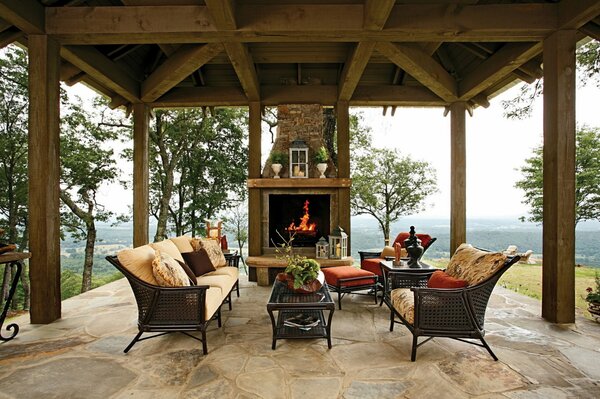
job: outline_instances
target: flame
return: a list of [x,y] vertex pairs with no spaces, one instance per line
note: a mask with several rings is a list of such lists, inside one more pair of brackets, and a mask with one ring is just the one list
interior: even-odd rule
[[305,214],[302,216],[300,224],[296,226],[294,221],[289,225],[287,229],[289,231],[302,232],[311,231],[309,232],[315,231],[316,227],[316,223],[309,223],[310,219],[309,210],[309,201],[305,200],[303,208]]

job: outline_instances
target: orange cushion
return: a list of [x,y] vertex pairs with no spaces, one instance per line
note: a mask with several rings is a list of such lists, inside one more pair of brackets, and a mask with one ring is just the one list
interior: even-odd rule
[[433,273],[429,279],[427,284],[428,288],[462,288],[467,286],[468,284],[466,280],[458,279],[451,276],[443,271],[439,270]]
[[380,276],[382,275],[381,267],[379,263],[385,259],[379,258],[369,258],[371,259],[366,259],[362,261],[361,262],[361,269],[368,271],[377,275]]
[[[333,267],[323,268],[322,271],[324,274],[326,282],[331,285],[337,286],[340,279],[359,277],[373,277],[375,274],[371,272],[350,266],[341,266],[337,267]],[[374,284],[375,280],[372,278],[362,279],[340,283],[342,287],[356,286]]]

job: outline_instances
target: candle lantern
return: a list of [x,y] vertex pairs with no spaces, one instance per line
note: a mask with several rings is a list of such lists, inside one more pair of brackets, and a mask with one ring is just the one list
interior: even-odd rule
[[347,256],[348,240],[348,236],[340,226],[339,226],[333,230],[329,237],[329,257],[333,259],[340,259]]
[[289,173],[291,178],[308,178],[308,145],[302,140],[295,140],[290,144],[289,151]]
[[206,226],[206,237],[212,239],[213,239],[220,243],[221,239],[222,226],[222,222],[221,220],[215,221],[205,220]]
[[322,236],[316,244],[316,258],[319,259],[325,259],[329,257],[329,244],[327,240],[323,237]]

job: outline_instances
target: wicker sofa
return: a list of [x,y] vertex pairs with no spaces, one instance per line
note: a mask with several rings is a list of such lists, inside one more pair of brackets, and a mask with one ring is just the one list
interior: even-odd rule
[[[215,270],[197,277],[197,284],[192,286],[172,287],[159,286],[152,272],[152,263],[157,251],[168,254],[174,259],[183,261],[182,253],[192,252],[191,237],[181,236],[167,240],[121,251],[115,256],[105,257],[108,261],[124,274],[130,284],[138,306],[138,333],[124,351],[126,353],[139,341],[174,332],[180,332],[202,342],[203,353],[207,355],[206,328],[212,320],[216,320],[221,328],[221,304],[228,303],[231,311],[231,294],[235,288],[239,298],[238,269],[238,256],[226,256],[226,263]],[[201,339],[191,335],[187,331],[200,331]],[[142,334],[148,332],[158,332],[158,334],[142,338]]]

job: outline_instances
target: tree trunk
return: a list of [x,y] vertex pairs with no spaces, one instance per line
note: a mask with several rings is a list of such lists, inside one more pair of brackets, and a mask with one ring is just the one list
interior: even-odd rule
[[385,246],[389,246],[390,244],[390,224],[389,219],[386,218],[384,230],[383,232],[384,236],[384,240]]
[[336,132],[336,118],[335,113],[333,108],[323,108],[323,115],[324,119],[323,124],[323,135],[325,143],[327,150],[331,157],[333,163],[337,166],[337,150],[335,134]]
[[86,230],[86,241],[83,271],[81,293],[91,290],[92,285],[93,258],[94,254],[95,244],[97,233],[93,220],[89,223],[87,223]]
[[23,290],[23,310],[29,310],[30,306],[30,295],[29,272],[29,266],[26,264],[24,264],[20,278]]
[[162,241],[167,238],[167,226],[169,210],[169,203],[172,195],[173,187],[173,170],[165,170],[165,183],[164,188],[159,201],[158,218],[157,228],[156,233],[154,237],[154,242]]

